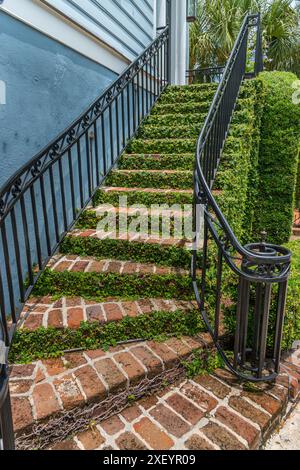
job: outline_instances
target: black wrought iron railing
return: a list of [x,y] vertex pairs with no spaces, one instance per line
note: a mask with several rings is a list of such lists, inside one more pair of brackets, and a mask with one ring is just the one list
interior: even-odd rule
[[[244,21],[219,85],[198,141],[196,153],[195,178],[195,203],[194,210],[195,226],[197,233],[196,242],[203,238],[202,283],[198,286],[196,272],[199,267],[197,263],[197,243],[194,248],[192,266],[193,285],[199,308],[202,314],[205,324],[228,368],[239,377],[251,381],[269,381],[275,378],[279,370],[285,303],[291,256],[290,252],[285,248],[262,242],[241,246],[213,196],[212,189],[217,169],[221,159],[223,148],[241,85],[247,71],[247,58],[249,31],[253,28],[257,29],[255,73],[261,72],[263,65],[260,32],[260,15],[248,15]],[[222,291],[224,284],[224,266],[236,275],[238,282],[238,295],[236,311],[236,321],[233,358],[225,353],[220,338],[220,323],[222,308]],[[215,295],[214,318],[207,312],[206,303],[208,294],[211,303],[211,292],[207,292],[208,264],[210,249],[217,253]],[[203,214],[204,228],[201,237],[200,228],[201,213]],[[272,321],[269,320],[272,310]]]
[[224,72],[225,66],[217,66],[204,68],[197,67],[193,69],[186,70],[186,76],[188,84],[193,85],[191,84],[208,83],[219,83],[221,80]]
[[7,353],[22,309],[37,281],[66,234],[75,223],[124,150],[129,140],[134,137],[141,122],[149,113],[153,105],[169,82],[168,67],[169,28],[167,26],[150,45],[100,97],[70,126],[14,175],[0,190],[0,347],[2,344],[0,359],[0,435],[4,440],[4,448],[13,448],[13,442],[9,398],[7,383]]

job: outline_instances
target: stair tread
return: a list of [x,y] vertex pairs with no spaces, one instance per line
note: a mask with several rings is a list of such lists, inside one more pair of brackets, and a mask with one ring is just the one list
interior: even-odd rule
[[176,189],[171,189],[151,188],[129,187],[121,187],[107,186],[103,186],[105,187],[101,187],[101,191],[106,192],[112,192],[116,191],[119,192],[141,192],[148,193],[146,192],[153,193],[163,193],[170,194],[168,193],[188,194],[193,194],[193,189],[189,190],[189,189],[182,190]]
[[[25,445],[26,441],[25,432],[32,430],[33,426],[38,424],[53,423],[54,427],[50,436],[50,441],[55,440],[55,420],[60,419],[60,427],[69,422],[72,411],[81,412],[86,407],[98,404],[102,406],[108,398],[113,398],[124,392],[125,405],[128,401],[128,397],[134,388],[149,378],[161,377],[163,384],[165,372],[177,366],[199,348],[206,348],[212,344],[209,336],[204,333],[193,337],[171,338],[161,343],[146,341],[129,343],[110,348],[106,353],[102,350],[90,350],[66,353],[61,358],[41,360],[25,365],[15,365],[11,368],[10,381],[14,425],[17,436],[17,446]],[[44,437],[48,437],[45,433],[50,433],[51,427],[46,427],[42,433]],[[32,432],[31,441],[36,437]],[[82,426],[82,423],[76,421],[77,425]]]
[[149,314],[159,311],[167,312],[179,310],[187,312],[196,308],[196,302],[173,299],[168,300],[160,298],[160,299],[149,298],[145,299],[141,298],[134,301],[109,298],[104,302],[99,302],[85,299],[81,297],[63,297],[58,300],[48,296],[47,297],[31,298],[27,301],[21,314],[19,328],[34,331],[41,327],[48,328],[62,329],[67,328],[76,329],[80,327],[81,322],[96,323],[104,324],[121,320],[127,317],[136,317],[143,314]]
[[189,275],[189,270],[185,270],[185,269],[149,263],[143,263],[131,261],[126,261],[114,259],[102,259],[100,260],[96,258],[88,256],[66,255],[61,254],[53,257],[49,264],[50,269],[57,272],[63,272],[65,271],[87,273],[114,273],[124,275],[138,275],[142,276],[154,274],[165,275],[175,273],[179,275]]

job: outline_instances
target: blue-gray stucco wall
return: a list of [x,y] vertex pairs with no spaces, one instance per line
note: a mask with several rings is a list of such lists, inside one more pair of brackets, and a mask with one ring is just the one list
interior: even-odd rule
[[0,79],[6,83],[6,105],[0,105],[0,186],[18,169],[32,157],[81,113],[110,83],[116,77],[115,73],[83,56],[4,13],[0,11]]

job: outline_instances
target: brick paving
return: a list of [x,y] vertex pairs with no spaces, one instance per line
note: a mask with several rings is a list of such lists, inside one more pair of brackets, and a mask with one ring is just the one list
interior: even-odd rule
[[[255,391],[250,392],[228,373],[224,370],[216,370],[214,375],[199,376],[168,387],[157,393],[139,400],[135,404],[109,419],[95,423],[92,427],[70,437],[65,441],[51,447],[50,449],[104,450],[108,449],[123,450],[251,450],[260,448],[278,424],[289,408],[289,397],[294,396],[299,397],[300,383],[299,375],[297,384],[290,381],[291,376],[286,373],[295,367],[300,375],[300,350],[283,363],[282,373],[274,385],[260,384]],[[290,360],[294,366],[291,368]]]
[[106,398],[117,393],[127,390],[140,383],[145,379],[150,379],[176,366],[198,349],[212,346],[210,338],[207,334],[202,334],[195,338],[184,337],[181,339],[171,338],[163,343],[155,343],[151,341],[137,342],[127,345],[111,348],[106,352],[101,350],[67,353],[61,358],[41,360],[29,365],[15,365],[11,367],[10,383],[15,431],[20,434],[25,430],[30,428],[41,419],[51,420],[58,412],[62,414],[68,410],[95,402],[99,403]]
[[54,271],[59,272],[69,271],[74,272],[92,272],[105,273],[128,274],[138,274],[142,275],[149,274],[155,274],[166,275],[170,274],[189,275],[189,271],[179,268],[163,266],[147,263],[141,263],[129,261],[103,260],[98,260],[91,257],[82,257],[71,255],[59,255],[54,257],[49,265]]
[[140,299],[136,301],[131,301],[109,300],[105,302],[98,302],[78,297],[68,298],[64,297],[58,300],[54,300],[50,297],[44,297],[42,298],[31,298],[26,304],[21,315],[21,319],[19,328],[24,329],[24,328],[32,331],[40,327],[50,327],[58,329],[67,328],[78,328],[83,321],[91,323],[96,322],[103,324],[115,321],[119,321],[126,317],[135,317],[144,314],[150,314],[153,312],[162,311],[167,312],[179,310],[185,312],[196,309],[196,301],[186,301],[159,299]]

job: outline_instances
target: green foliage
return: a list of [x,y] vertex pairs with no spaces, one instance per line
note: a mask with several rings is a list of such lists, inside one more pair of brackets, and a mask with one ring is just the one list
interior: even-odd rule
[[119,164],[119,168],[121,169],[162,170],[166,170],[170,169],[177,170],[188,170],[192,171],[194,167],[195,160],[195,156],[192,152],[192,154],[180,155],[172,154],[168,155],[168,154],[156,156],[157,155],[145,155],[141,154],[137,155],[123,154],[120,160]]
[[265,72],[259,76],[264,88],[264,106],[261,129],[261,141],[259,155],[259,192],[257,196],[254,229],[254,235],[258,238],[261,231],[266,230],[268,237],[268,241],[279,244],[287,242],[290,236],[293,218],[294,198],[300,139],[300,107],[292,103],[292,95],[293,91],[292,84],[296,78],[293,74],[280,72]]
[[[102,259],[109,258],[109,259],[128,260],[145,263],[153,263],[159,265],[178,267],[189,269],[191,261],[191,252],[184,248],[175,246],[163,245],[152,243],[144,243],[136,241],[106,239],[102,240],[96,238],[84,237],[77,237],[67,236],[61,246],[61,253],[66,254],[75,254],[79,256],[91,256]],[[199,254],[199,262],[201,258]]]
[[297,178],[296,182],[295,199],[295,208],[300,209],[300,158],[298,158],[298,163]]
[[179,102],[193,102],[209,100],[211,101],[214,95],[216,90],[216,86],[209,85],[204,88],[200,85],[195,85],[190,88],[190,86],[176,87],[169,87],[166,92],[162,94],[159,100],[159,104],[175,104]]
[[178,204],[182,205],[187,204],[192,204],[193,200],[193,194],[171,192],[165,193],[159,192],[155,192],[133,191],[126,191],[126,193],[119,191],[112,191],[106,192],[100,189],[95,195],[93,201],[95,206],[102,204],[110,204],[117,207],[119,204],[119,198],[125,196],[127,197],[127,204],[130,206],[135,204],[142,205],[149,207],[154,204],[170,204],[168,205]]
[[296,72],[300,72],[300,27],[300,15],[295,8],[293,0],[198,0],[198,17],[196,22],[191,25],[190,32],[190,59],[191,69],[198,63],[202,67],[217,65],[222,65],[226,63],[246,13],[250,12],[255,13],[260,12],[262,19],[263,47],[265,58],[265,67],[269,70],[290,70]]
[[171,299],[178,298],[184,300],[189,300],[193,298],[193,293],[191,280],[189,274],[185,275],[175,273],[163,275],[153,274],[126,274],[104,273],[81,273],[65,271],[63,272],[55,272],[47,268],[35,286],[33,296],[45,296],[50,295],[54,297],[68,296],[72,297],[79,296],[84,298],[102,301],[108,298],[116,297],[129,299],[150,298],[162,298]]
[[178,310],[174,312],[154,312],[150,315],[141,315],[133,318],[127,317],[118,322],[112,322],[102,325],[98,323],[91,323],[83,322],[78,329],[66,329],[40,328],[34,331],[24,330],[18,330],[15,334],[12,347],[10,351],[10,362],[17,363],[25,363],[40,359],[58,357],[62,356],[64,351],[80,348],[87,350],[100,349],[106,350],[111,346],[115,346],[119,342],[135,339],[152,340],[156,340],[159,336],[162,341],[168,337],[193,336],[205,330],[199,314],[196,310],[187,312]]
[[120,171],[116,170],[116,171],[111,172],[106,181],[106,185],[111,186],[134,188],[132,187],[146,188],[169,189],[180,189],[184,190],[193,188],[193,173],[190,171],[179,171],[171,173],[167,173],[163,171],[153,172],[145,170],[137,171]]
[[176,153],[174,154],[183,153],[194,153],[196,148],[196,143],[197,139],[196,137],[192,139],[158,139],[146,140],[138,139],[134,140],[128,145],[127,150],[128,153],[138,153],[151,154],[165,153],[169,154]]
[[218,368],[222,368],[224,365],[223,361],[219,353],[215,351],[207,353],[207,351],[199,350],[194,352],[192,357],[190,361],[183,361],[182,363],[185,368],[187,377],[192,378],[199,375],[207,375],[212,373]]

